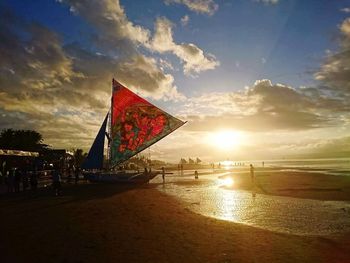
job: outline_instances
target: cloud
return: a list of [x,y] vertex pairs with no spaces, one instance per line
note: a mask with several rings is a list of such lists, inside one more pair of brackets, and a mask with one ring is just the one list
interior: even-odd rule
[[316,80],[321,81],[328,90],[335,96],[343,99],[344,103],[350,106],[350,44],[350,18],[346,18],[339,27],[340,33],[340,46],[339,50],[333,53],[331,52],[329,53],[319,71],[314,75]]
[[[95,39],[100,48],[103,47],[108,48],[108,51],[123,50],[117,54],[120,56],[134,56],[140,46],[148,48],[152,52],[157,52],[161,53],[168,52],[172,52],[184,62],[184,73],[190,75],[215,68],[219,63],[213,55],[209,54],[205,55],[202,49],[191,43],[186,43],[176,44],[173,40],[172,25],[170,21],[165,18],[158,18],[155,24],[155,33],[153,37],[148,29],[134,24],[128,19],[123,8],[120,4],[119,0],[95,0],[91,1],[73,0],[60,0],[60,2],[70,5],[74,13],[83,17],[98,29]],[[188,1],[194,6],[201,6],[207,1]],[[210,1],[208,1],[207,5],[211,6]]]
[[180,21],[182,25],[182,26],[186,26],[189,22],[190,19],[188,15],[186,15],[182,17]]
[[209,54],[205,55],[203,51],[198,47],[194,44],[190,43],[186,43],[176,44],[173,39],[172,26],[173,26],[171,22],[165,18],[158,18],[155,24],[155,32],[150,44],[149,48],[160,53],[169,52],[174,54],[181,59],[184,64],[184,73],[187,75],[193,75],[201,72],[206,70],[213,69],[219,65],[220,65],[220,62],[216,60],[215,56]]
[[340,11],[346,13],[350,13],[350,8],[344,8],[340,9]]
[[[0,91],[2,95],[0,100],[4,101],[12,98],[15,100],[34,100],[41,103],[33,103],[31,106],[27,105],[22,105],[22,109],[31,108],[31,110],[43,108],[56,104],[69,104],[76,99],[76,93],[68,88],[75,80],[84,78],[84,74],[74,70],[74,65],[73,61],[65,52],[62,46],[59,36],[46,28],[37,24],[26,24],[14,17],[9,12],[3,16],[1,23],[0,36],[2,40],[0,44]],[[24,39],[15,33],[20,32],[27,34],[28,38]],[[91,97],[87,96],[86,101],[90,100],[97,103],[97,101]],[[10,102],[6,107],[14,107]]]
[[256,0],[254,1],[266,4],[276,4],[280,1],[278,0]]
[[[166,100],[180,100],[184,98],[178,91],[174,83],[174,77],[170,74],[165,74],[156,60],[139,53],[134,49],[129,55],[118,58],[88,51],[77,44],[63,45],[59,35],[45,27],[35,23],[29,23],[15,16],[8,10],[2,10],[0,18],[1,25],[0,30],[0,57],[0,110],[1,116],[0,129],[7,128],[27,128],[36,129],[44,135],[46,143],[53,144],[57,147],[86,147],[91,141],[109,107],[112,76],[117,76],[122,83],[145,96]],[[123,51],[124,45],[118,47],[119,51]]]
[[[333,105],[328,101],[320,101],[311,96],[304,90],[299,90],[280,84],[273,84],[268,80],[260,80],[244,91],[228,93],[214,93],[206,94],[196,98],[190,98],[181,114],[186,115],[189,123],[186,128],[193,131],[208,131],[218,129],[231,129],[257,132],[283,130],[287,131],[300,130],[305,130],[332,126],[338,124],[334,115],[338,109],[336,103]],[[334,106],[334,109],[329,106]]]
[[317,142],[307,145],[307,149],[304,151],[308,154],[313,156],[314,157],[322,158],[323,157],[348,157],[350,153],[350,138],[348,135],[347,137],[343,137],[334,139],[322,140],[318,140]]
[[165,0],[165,2],[167,5],[172,4],[182,4],[184,5],[191,10],[197,13],[201,13],[205,14],[212,15],[218,10],[218,4],[217,4],[212,0]]
[[119,80],[123,83],[127,83],[128,87],[138,90],[140,86],[142,88],[141,92],[146,95],[151,96],[156,99],[173,100],[181,100],[185,98],[184,95],[180,94],[177,90],[176,86],[174,86],[174,80],[173,76],[169,74],[165,74],[160,70],[158,69],[157,64],[155,59],[141,55],[137,55],[126,61],[118,64],[116,71]]
[[123,8],[120,4],[120,0],[93,0],[89,1],[75,0],[60,0],[59,2],[69,5],[73,13],[84,18],[97,28],[96,36],[96,40],[99,44],[114,50],[119,47],[123,47],[123,50],[128,48],[134,48],[129,42],[136,44],[141,44],[147,42],[150,36],[149,30],[137,25],[135,25],[130,21],[128,19]]

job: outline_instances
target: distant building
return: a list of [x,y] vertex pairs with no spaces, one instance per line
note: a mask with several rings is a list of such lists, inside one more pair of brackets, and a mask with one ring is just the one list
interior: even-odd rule
[[41,152],[40,153],[39,158],[44,162],[44,166],[46,166],[50,164],[55,164],[59,166],[62,169],[72,168],[72,167],[74,163],[74,158],[73,153],[70,152],[64,149],[49,149]]

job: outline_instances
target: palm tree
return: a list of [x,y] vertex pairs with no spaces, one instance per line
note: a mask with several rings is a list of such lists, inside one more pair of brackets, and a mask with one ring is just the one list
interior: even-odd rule
[[7,149],[15,150],[34,151],[40,151],[48,149],[48,145],[43,143],[43,138],[41,134],[33,130],[20,130],[6,129],[1,131],[0,136],[0,148]]

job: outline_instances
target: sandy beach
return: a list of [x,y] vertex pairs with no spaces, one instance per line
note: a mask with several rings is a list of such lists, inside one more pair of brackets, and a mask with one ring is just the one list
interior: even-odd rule
[[[347,232],[342,235],[321,237],[313,236],[301,236],[277,233],[248,226],[206,217],[193,213],[177,200],[155,189],[157,183],[135,188],[112,185],[82,184],[77,186],[65,186],[63,196],[56,197],[46,190],[42,190],[36,196],[26,192],[19,195],[2,196],[0,200],[0,248],[1,262],[350,262],[350,236]],[[277,182],[268,187],[262,179],[263,188],[271,194],[274,190],[283,194],[328,199],[330,194],[326,191],[278,191]],[[295,177],[298,184],[289,184],[288,188],[300,188],[301,178]],[[314,175],[307,174],[303,177],[308,179],[310,184]],[[344,193],[335,195],[337,199],[342,197]],[[285,183],[287,179],[280,179],[279,183]],[[321,181],[327,182],[326,174]],[[322,185],[317,185],[313,187],[321,189]],[[330,188],[338,188],[335,183]]]

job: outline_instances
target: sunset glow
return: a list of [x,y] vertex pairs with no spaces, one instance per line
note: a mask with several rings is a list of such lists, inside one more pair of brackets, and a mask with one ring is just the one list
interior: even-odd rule
[[226,178],[220,180],[220,181],[223,186],[229,187],[234,185],[234,180],[232,178],[228,177]]
[[[183,127],[155,143],[152,159],[178,163],[182,157],[197,156],[204,162],[209,163],[225,160],[238,160],[292,158],[327,158],[348,157],[350,152],[349,69],[350,22],[348,1],[325,1],[327,8],[320,8],[320,1],[272,0],[222,1],[210,0],[164,0],[160,1],[118,0],[84,1],[80,0],[38,1],[5,0],[0,2],[1,34],[0,53],[0,129],[29,129],[38,131],[52,148],[89,150],[110,106],[112,78],[145,100],[180,120],[187,121]],[[126,143],[130,151],[141,143],[129,139]],[[62,22],[53,24],[52,18]],[[161,126],[165,120],[158,119]],[[138,136],[138,129],[133,134]]]
[[210,144],[219,149],[222,150],[226,151],[231,150],[235,150],[239,149],[239,146],[243,143],[244,137],[242,133],[234,131],[219,131],[217,132],[211,133],[208,137]]
[[256,262],[263,263],[286,262],[350,262],[350,48],[350,0],[73,0],[0,0],[0,209],[7,216],[0,216],[1,233],[0,238],[1,262],[159,262]]

